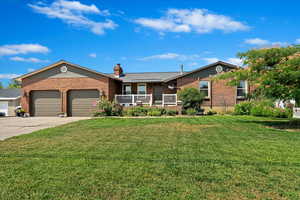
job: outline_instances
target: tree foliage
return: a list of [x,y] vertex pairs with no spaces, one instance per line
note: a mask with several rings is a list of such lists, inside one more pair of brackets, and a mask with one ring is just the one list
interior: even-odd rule
[[1,80],[0,83],[0,89],[3,89],[3,86]]
[[230,79],[229,84],[232,85],[237,85],[240,80],[246,80],[252,85],[257,86],[256,91],[265,96],[269,98],[272,98],[284,100],[290,100],[294,99],[299,106],[300,104],[300,45],[292,46],[278,48],[274,48],[256,49],[250,50],[244,53],[239,53],[238,55],[244,62],[245,68],[238,69],[234,71],[222,74],[216,78],[219,79]]
[[14,80],[11,80],[8,86],[8,88],[21,88],[21,86],[20,82],[17,82],[19,81],[12,79]]

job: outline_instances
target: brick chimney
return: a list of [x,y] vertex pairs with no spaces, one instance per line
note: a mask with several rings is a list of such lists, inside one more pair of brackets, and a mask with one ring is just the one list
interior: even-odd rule
[[114,70],[114,75],[117,77],[119,77],[123,75],[123,70],[120,64],[116,64],[116,65],[113,70]]

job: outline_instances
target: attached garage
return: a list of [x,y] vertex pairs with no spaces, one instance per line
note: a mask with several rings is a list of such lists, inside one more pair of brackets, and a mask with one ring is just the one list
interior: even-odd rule
[[52,90],[54,91],[32,91],[30,96],[31,100],[30,111],[31,109],[31,116],[58,116],[61,111],[61,96],[59,91],[58,91]]
[[68,93],[68,116],[91,116],[92,114],[95,110],[97,102],[99,99],[99,91],[97,90],[70,90]]
[[3,116],[15,116],[15,110],[17,106],[20,106],[21,92],[21,90],[17,88],[13,88],[11,89],[0,89],[0,117]]

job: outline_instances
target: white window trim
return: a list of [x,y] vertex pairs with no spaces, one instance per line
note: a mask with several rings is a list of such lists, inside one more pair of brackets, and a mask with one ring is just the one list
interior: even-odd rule
[[138,83],[137,86],[137,94],[139,94],[139,86],[145,86],[145,96],[147,93],[147,84],[145,83]]
[[201,81],[205,81],[208,82],[208,90],[207,88],[208,92],[208,96],[205,96],[205,99],[210,99],[211,97],[211,81],[207,80],[201,80],[200,79],[199,84],[198,88],[199,86],[199,91],[201,91],[200,84]]
[[[237,96],[238,99],[245,99],[247,97],[248,93],[248,81],[245,80],[244,83],[245,81],[245,96]],[[236,90],[237,88],[236,94],[237,94],[239,89],[242,89],[237,87]]]
[[132,93],[132,84],[128,83],[124,84],[122,84],[122,95],[126,95],[125,94],[124,86],[130,86],[131,90],[131,95]]

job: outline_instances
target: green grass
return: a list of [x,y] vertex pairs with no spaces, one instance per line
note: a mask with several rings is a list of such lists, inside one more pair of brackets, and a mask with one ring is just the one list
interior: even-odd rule
[[286,123],[286,121],[263,118],[232,116],[209,116],[205,117],[179,118],[160,118],[126,119],[112,118],[81,121],[9,139],[0,143],[0,200],[51,199],[85,200],[103,199],[233,199],[300,199],[300,132],[290,132],[265,127],[268,125]]

